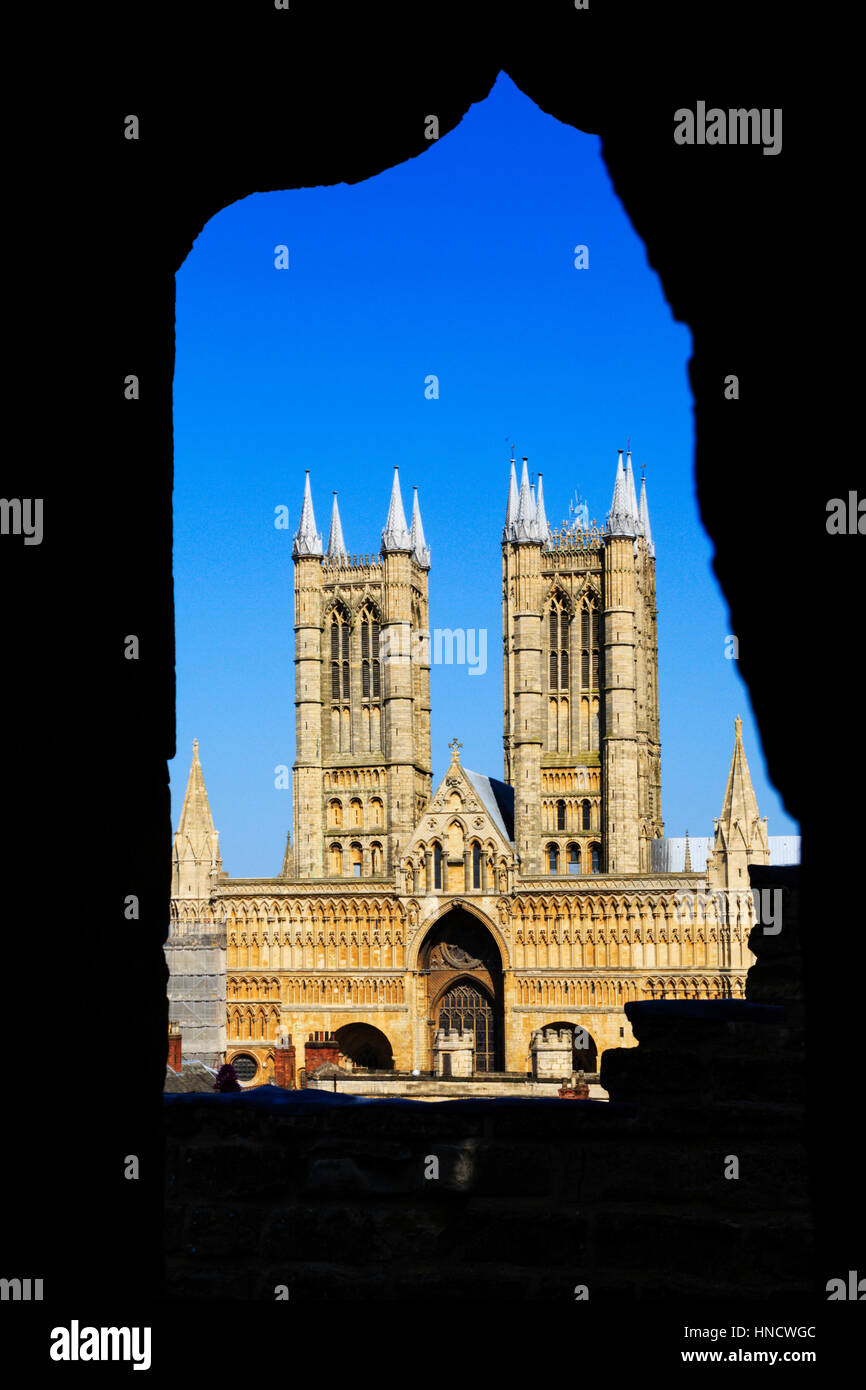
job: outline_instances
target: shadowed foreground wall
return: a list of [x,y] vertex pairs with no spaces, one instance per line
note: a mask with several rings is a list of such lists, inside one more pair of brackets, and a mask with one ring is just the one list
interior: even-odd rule
[[[161,1287],[162,1090],[166,1059],[165,939],[169,914],[171,833],[166,763],[175,753],[171,548],[171,413],[174,275],[209,216],[251,192],[359,180],[425,151],[424,116],[436,111],[446,133],[503,71],[554,117],[602,136],[605,164],[677,317],[693,331],[697,490],[772,779],[803,832],[806,1003],[810,1012],[807,1099],[824,1281],[856,1264],[851,1221],[863,1155],[849,1134],[862,1013],[846,996],[864,976],[853,888],[857,816],[847,811],[862,755],[860,655],[852,609],[860,590],[862,538],[826,533],[826,501],[852,487],[858,452],[828,435],[858,386],[828,316],[849,298],[857,220],[840,218],[833,122],[818,124],[808,81],[784,93],[780,46],[797,19],[763,3],[749,8],[747,29],[687,4],[495,9],[473,35],[462,11],[417,12],[420,29],[394,44],[389,15],[351,7],[335,26],[330,9],[248,10],[262,27],[243,30],[237,5],[214,4],[184,27],[178,6],[113,12],[112,37],[123,62],[67,63],[52,103],[30,103],[10,156],[13,168],[27,134],[51,174],[29,183],[15,223],[21,309],[11,322],[19,415],[57,432],[54,444],[8,451],[6,497],[46,496],[46,544],[0,546],[9,595],[3,630],[13,676],[5,684],[9,921],[32,922],[34,885],[45,883],[49,839],[67,867],[100,863],[83,927],[68,932],[39,919],[53,950],[65,950],[64,995],[103,1015],[122,998],[120,1043],[135,1075],[105,1106],[87,1103],[85,1143],[67,1143],[58,1163],[57,1136],[83,1134],[81,1084],[17,1088],[17,1131],[41,1141],[6,1145],[4,1183],[23,1219],[20,1232],[4,1231],[8,1273],[33,1271],[65,1308],[71,1293],[112,1298],[121,1287],[134,1308]],[[706,98],[730,105],[785,106],[785,152],[767,159],[757,150],[681,148],[672,143],[672,111]],[[827,728],[803,724],[804,633],[817,632],[832,680]],[[10,989],[9,1037],[45,1036],[41,1077],[57,1075],[55,1030],[36,1028],[31,989]],[[65,276],[48,275],[34,254],[61,208],[76,210],[63,220]],[[46,411],[45,324],[54,324],[65,369],[50,373],[53,408]],[[817,797],[803,769],[820,731],[829,741]],[[808,455],[799,443],[820,414],[822,445]],[[740,376],[740,401],[726,401],[719,384],[731,370]],[[144,139],[124,140],[123,120],[140,110]],[[122,381],[134,371],[144,384],[140,401],[125,400]],[[124,659],[124,635],[138,633],[145,660]],[[817,295],[801,262],[815,250],[821,281]],[[124,1156],[141,1156],[141,1181],[124,1179]],[[38,759],[49,748],[61,763],[47,782]],[[122,776],[101,776],[99,759],[121,757]],[[123,918],[128,894],[140,895],[141,919]],[[69,141],[57,144],[57,110],[66,112]],[[106,812],[123,833],[100,841]],[[32,1214],[50,1213],[35,1235]]]
[[[586,1284],[590,1297],[734,1296],[763,1300],[811,1293],[812,1234],[805,1149],[801,1002],[799,998],[797,870],[760,869],[760,886],[774,885],[784,894],[785,946],[753,929],[757,999],[742,1001],[656,1001],[626,1006],[641,1045],[604,1054],[601,1077],[613,1101],[505,1100],[441,1102],[375,1101],[265,1087],[241,1094],[167,1097],[167,1293],[174,1298],[274,1299],[277,1285],[286,1285],[291,1299],[509,1298],[575,1301],[575,1285]],[[725,1177],[732,1156],[739,1163],[739,1178]],[[437,1158],[439,1178],[424,1176]]]

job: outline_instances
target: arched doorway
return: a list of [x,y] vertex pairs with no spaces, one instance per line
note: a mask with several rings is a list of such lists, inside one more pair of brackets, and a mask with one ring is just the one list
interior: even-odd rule
[[472,1032],[474,1039],[473,1071],[477,1074],[504,1070],[504,1026],[502,961],[499,949],[492,935],[478,918],[464,908],[455,906],[431,928],[419,954],[419,971],[427,986],[429,1045],[429,1068],[433,1065],[433,1037],[438,1030]]
[[574,1071],[582,1070],[591,1074],[598,1070],[598,1050],[596,1042],[584,1025],[571,1022],[559,1021],[557,1022],[547,1022],[542,1025],[542,1031],[546,1032],[549,1030],[555,1032],[565,1029],[572,1033],[572,1067]]
[[386,1035],[373,1025],[356,1022],[343,1026],[335,1031],[334,1036],[339,1044],[342,1055],[350,1061],[355,1068],[370,1070],[393,1070],[393,1057],[391,1045]]

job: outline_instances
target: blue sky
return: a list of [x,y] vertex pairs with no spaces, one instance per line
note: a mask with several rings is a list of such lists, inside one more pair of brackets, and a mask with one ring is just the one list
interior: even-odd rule
[[[170,763],[173,825],[177,823],[196,736],[226,870],[238,877],[278,874],[291,818],[291,791],[275,789],[275,767],[294,762],[292,535],[298,521],[305,469],[310,468],[317,525],[327,540],[332,494],[337,489],[349,553],[378,551],[396,463],[408,509],[417,483],[431,560],[431,627],[487,629],[487,672],[440,664],[431,671],[434,786],[447,768],[449,739],[461,738],[465,766],[502,777],[501,534],[507,497],[509,439],[543,477],[548,518],[555,527],[577,488],[601,525],[610,505],[618,451],[630,435],[638,484],[644,463],[657,564],[663,813],[667,835],[709,835],[721,805],[739,712],[760,809],[774,835],[797,831],[768,780],[746,689],[725,650],[728,611],[710,568],[712,548],[700,525],[693,485],[693,411],[687,376],[691,333],[675,321],[603,165],[598,137],[579,133],[544,114],[502,74],[487,99],[421,155],[364,183],[253,195],[224,210],[206,225],[177,276],[174,529],[178,756]],[[289,269],[275,269],[274,247],[289,246]],[[588,246],[589,269],[574,269],[574,247]],[[289,507],[290,530],[274,528],[275,508]],[[425,398],[425,378],[439,378],[439,399]]]

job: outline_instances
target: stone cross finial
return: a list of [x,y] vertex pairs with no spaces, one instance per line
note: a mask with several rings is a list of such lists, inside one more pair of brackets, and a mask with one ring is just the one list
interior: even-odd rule
[[455,738],[447,745],[452,752],[452,761],[459,763],[460,760],[459,751],[463,746],[461,742]]

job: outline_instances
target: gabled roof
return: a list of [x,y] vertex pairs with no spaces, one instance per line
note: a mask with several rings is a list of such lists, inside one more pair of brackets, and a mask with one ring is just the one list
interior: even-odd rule
[[[449,825],[456,816],[464,824],[467,839],[492,837],[501,841],[503,850],[513,852],[513,788],[502,782],[462,767],[456,747],[452,751],[452,762],[432,797],[403,853],[410,854],[414,845],[435,838],[445,839]],[[456,791],[461,803],[459,808],[450,804]]]
[[481,801],[503,838],[512,844],[514,836],[514,789],[506,783],[479,773],[463,768],[465,775],[469,778],[476,790]]
[[166,1066],[164,1092],[170,1093],[213,1092],[217,1072],[197,1059],[182,1060],[180,1072],[175,1072],[171,1067]]

